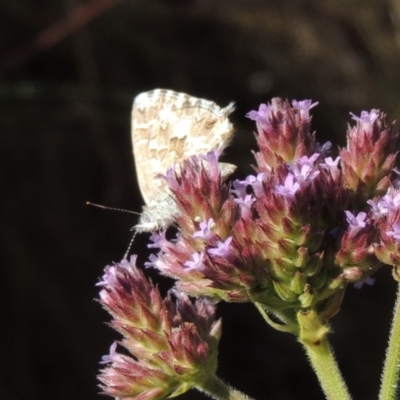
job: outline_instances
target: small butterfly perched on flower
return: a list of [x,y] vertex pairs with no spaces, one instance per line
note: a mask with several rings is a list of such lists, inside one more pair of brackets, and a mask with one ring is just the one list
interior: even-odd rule
[[[172,224],[178,210],[166,181],[158,176],[165,173],[169,167],[176,166],[184,160],[194,155],[205,154],[213,150],[222,150],[228,145],[233,133],[233,127],[227,116],[234,110],[233,102],[223,108],[211,101],[194,97],[187,94],[164,89],[157,89],[142,93],[135,98],[132,113],[132,140],[136,171],[139,187],[146,204],[143,208],[139,222],[134,228],[136,232],[149,232],[165,228]],[[221,169],[224,176],[230,175],[235,169],[235,165],[220,163]]]

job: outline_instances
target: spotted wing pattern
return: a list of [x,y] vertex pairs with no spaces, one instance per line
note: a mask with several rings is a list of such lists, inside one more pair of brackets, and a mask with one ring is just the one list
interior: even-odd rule
[[[229,114],[234,110],[233,102],[223,109],[211,101],[194,97],[187,94],[163,89],[157,89],[152,91],[139,94],[134,101],[132,113],[132,140],[137,178],[142,195],[146,203],[138,225],[135,226],[136,231],[152,231],[166,227],[172,223],[177,210],[167,186],[165,180],[157,178],[157,174],[165,174],[168,168],[195,154],[205,154],[210,151],[224,148],[228,145],[233,133],[233,127],[228,118]],[[234,166],[225,163],[225,168],[230,172],[234,171]]]

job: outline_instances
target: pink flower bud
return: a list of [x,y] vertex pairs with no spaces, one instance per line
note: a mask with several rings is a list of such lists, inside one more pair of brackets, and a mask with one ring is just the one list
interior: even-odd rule
[[309,114],[309,110],[319,103],[312,103],[311,100],[298,101],[293,101],[293,107],[288,101],[284,101],[279,98],[273,98],[270,104],[261,104],[258,111],[250,111],[246,116],[256,122],[258,131],[256,135],[257,143],[260,149],[255,155],[259,171],[269,171],[284,162],[290,162],[303,156],[312,154],[316,151],[315,135],[310,133],[310,126],[311,118]]
[[349,126],[347,134],[347,146],[340,151],[342,162],[344,185],[352,192],[354,200],[358,205],[363,205],[367,200],[385,193],[390,184],[390,176],[395,164],[397,154],[398,134],[394,129],[393,125],[388,127],[385,118],[385,114],[377,110],[371,110],[370,112],[362,111],[360,118],[351,113],[353,119],[356,120],[356,126]]
[[117,397],[121,397],[151,399],[165,398],[175,392],[180,393],[187,390],[209,374],[214,374],[217,366],[217,350],[221,329],[220,321],[215,321],[215,306],[204,298],[193,303],[185,294],[175,291],[163,300],[158,290],[135,265],[136,258],[132,257],[130,262],[124,260],[119,264],[107,267],[99,285],[102,289],[100,293],[100,301],[103,306],[114,317],[110,325],[123,335],[122,344],[131,356],[116,353],[116,345],[112,346],[110,355],[103,357],[103,362],[108,364],[99,377],[104,393]]

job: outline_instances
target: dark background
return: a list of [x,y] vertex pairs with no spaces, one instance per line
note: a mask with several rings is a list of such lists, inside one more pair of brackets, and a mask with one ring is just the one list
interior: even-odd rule
[[[251,151],[254,147],[253,124],[243,115],[274,96],[317,100],[321,103],[313,112],[318,139],[343,144],[350,111],[357,113],[375,107],[386,111],[390,121],[400,116],[400,11],[397,1],[365,0],[354,1],[316,0],[99,0],[95,1],[67,0],[1,0],[0,5],[0,178],[1,186],[0,207],[1,245],[0,400],[100,400],[96,379],[100,359],[118,335],[104,324],[110,318],[93,299],[97,296],[96,282],[106,264],[120,260],[131,238],[130,229],[137,220],[135,216],[84,206],[87,200],[140,212],[142,202],[135,177],[130,140],[130,114],[133,97],[140,92],[158,87],[169,88],[213,100],[223,106],[233,99],[238,106],[233,118],[236,128],[235,139],[225,158],[239,165],[237,177],[250,174]],[[295,337],[273,331],[250,305],[220,304],[219,312],[223,319],[224,333],[220,348],[220,377],[259,400],[324,399],[315,377]],[[331,339],[341,368],[356,399],[376,399],[396,287],[387,268],[378,272],[376,285],[359,290],[349,288],[340,314],[333,319]],[[147,235],[137,237],[133,249],[143,263]],[[205,399],[203,395],[191,390],[181,399]]]

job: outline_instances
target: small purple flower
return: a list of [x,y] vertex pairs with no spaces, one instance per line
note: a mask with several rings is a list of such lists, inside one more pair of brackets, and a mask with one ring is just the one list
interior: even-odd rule
[[238,198],[234,199],[234,202],[240,205],[242,209],[250,210],[252,203],[254,203],[256,200],[253,195],[249,194],[242,198]]
[[246,219],[251,217],[251,208],[252,204],[257,200],[252,195],[248,195],[243,199],[234,199],[234,202],[238,204],[240,207],[241,213],[241,217]]
[[101,281],[96,284],[96,286],[105,286],[109,285],[111,287],[115,286],[118,282],[116,276],[116,270],[115,266],[108,266],[105,270],[105,272],[101,278]]
[[199,161],[202,160],[206,161],[208,163],[208,167],[211,173],[211,176],[215,177],[219,175],[220,171],[218,160],[222,153],[222,149],[218,149],[216,150],[208,152],[206,155],[199,155]]
[[320,163],[320,165],[328,170],[334,170],[338,169],[339,162],[341,158],[339,155],[334,161],[332,157],[329,157],[325,158],[323,163]]
[[279,194],[283,196],[288,199],[292,199],[300,188],[300,184],[295,180],[295,176],[293,174],[289,173],[285,179],[284,185],[276,185],[275,188],[275,193]]
[[376,202],[373,200],[368,200],[367,203],[371,206],[374,217],[377,219],[388,214],[389,212],[398,210],[400,207],[400,193],[396,190],[389,188],[386,194],[380,199]]
[[[98,286],[103,286],[101,287],[107,286],[111,288],[119,288],[121,285],[118,279],[117,274],[118,270],[117,265],[110,265],[105,268],[105,272],[102,277],[102,280],[95,285]],[[121,269],[126,270],[129,274],[129,270],[131,263],[136,264],[137,255],[132,255],[129,262],[127,259],[123,259],[118,265]]]
[[372,109],[370,112],[366,111],[362,111],[360,117],[356,116],[354,113],[350,112],[352,119],[365,126],[368,127],[372,126],[372,125],[378,118],[380,114],[379,110]]
[[117,352],[116,354],[117,342],[113,342],[113,343],[110,347],[109,354],[102,356],[102,358],[100,362],[100,364],[105,364],[115,362],[118,357],[119,354]]
[[360,281],[354,283],[354,288],[359,289],[360,289],[365,285],[371,286],[374,285],[376,279],[369,276],[369,277]]
[[364,212],[359,212],[356,217],[352,212],[345,210],[346,217],[348,224],[354,227],[364,228],[366,225],[366,220],[367,214]]
[[171,190],[176,190],[179,186],[179,184],[176,178],[176,174],[175,165],[168,168],[165,175],[161,174],[156,175],[156,178],[163,179],[167,182],[168,185]]
[[399,209],[400,203],[400,192],[389,190],[387,194],[380,200],[381,206],[383,208],[385,208],[389,210],[394,210],[392,211]]
[[265,172],[261,172],[256,175],[257,176],[251,175],[248,176],[245,181],[241,181],[244,183],[250,184],[256,196],[263,192],[263,182],[265,178],[266,174]]
[[328,157],[323,160],[325,161],[319,164],[321,168],[323,168],[329,172],[334,181],[339,181],[339,180],[341,176],[341,170],[339,167],[339,163],[341,159],[340,155],[334,159],[332,157]]
[[316,102],[312,103],[312,100],[308,99],[306,100],[299,101],[293,100],[292,103],[293,107],[299,110],[302,119],[309,119],[310,117],[309,113],[312,108],[319,104],[319,102]]
[[204,253],[194,252],[191,260],[185,262],[184,265],[186,267],[185,270],[189,272],[189,271],[196,270],[200,271],[204,269],[205,267],[204,262],[203,264],[204,257]]
[[387,214],[388,210],[383,204],[381,201],[374,202],[376,201],[373,200],[367,200],[367,204],[368,204],[371,206],[372,214],[376,220],[383,216]]
[[268,104],[260,104],[258,112],[254,110],[247,113],[246,116],[247,117],[252,120],[256,121],[260,126],[265,126],[269,127],[270,123],[269,119],[271,115],[272,109],[270,105]]
[[214,220],[211,217],[207,220],[199,223],[200,230],[195,232],[193,235],[194,238],[202,239],[210,242],[216,239],[216,236],[213,231],[216,225]]
[[380,114],[381,114],[379,110],[372,109],[370,112],[366,111],[362,111],[360,117],[356,116],[355,114],[350,112],[351,118],[357,122],[357,129],[361,132],[363,132],[368,135],[372,135],[374,131],[374,127],[376,128],[379,123],[379,118]]
[[162,233],[155,232],[154,231],[150,237],[150,241],[154,243],[152,244],[148,244],[147,247],[150,248],[156,248],[163,249],[170,243],[166,238],[166,230],[162,231],[160,232]]
[[232,235],[225,240],[226,241],[221,241],[218,243],[216,248],[212,248],[207,250],[207,252],[213,256],[226,258],[226,259],[230,261],[231,260],[233,255],[231,249]]
[[305,156],[300,157],[297,161],[300,165],[308,165],[312,167],[314,167],[315,161],[319,158],[320,154],[319,153],[315,153],[310,156],[311,157]]
[[260,173],[256,176],[252,175],[247,176],[245,180],[235,180],[233,183],[234,190],[230,190],[237,198],[234,199],[234,202],[240,205],[242,213],[242,218],[248,218],[251,216],[250,209],[251,211],[251,206],[256,200],[252,194],[248,194],[247,190],[250,185],[253,190],[255,194],[261,190],[262,190],[262,183],[265,173]]
[[317,152],[310,157],[304,156],[295,161],[290,167],[290,170],[296,180],[300,185],[304,183],[309,182],[315,179],[319,175],[320,171],[314,167],[314,164],[319,155]]
[[393,223],[392,227],[392,231],[386,231],[386,235],[390,237],[391,237],[397,241],[400,241],[400,224],[398,223]]
[[244,180],[234,180],[232,183],[234,189],[230,191],[238,198],[243,199],[247,196],[247,189],[250,185],[251,183],[250,178],[254,178],[255,180],[255,177],[250,175]]

